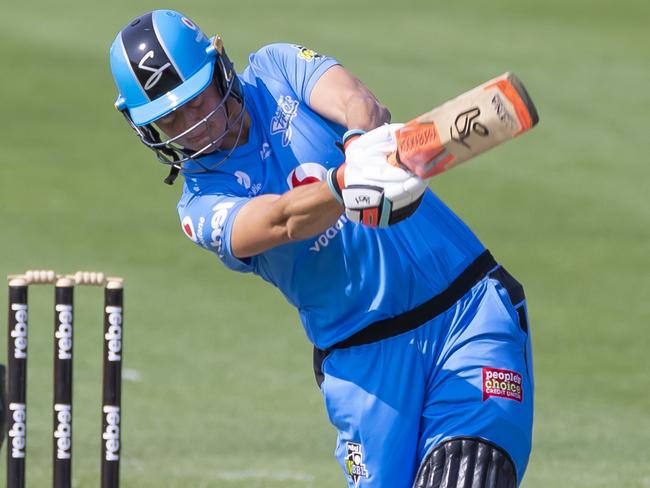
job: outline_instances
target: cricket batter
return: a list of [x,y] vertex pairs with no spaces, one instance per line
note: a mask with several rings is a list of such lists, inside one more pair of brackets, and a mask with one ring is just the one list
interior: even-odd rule
[[[176,11],[156,10],[134,19],[118,33],[110,52],[111,69],[118,91],[116,106],[140,138],[171,170],[168,183],[180,172],[185,179],[178,209],[183,231],[192,242],[217,256],[230,270],[254,273],[278,288],[297,310],[309,340],[315,345],[314,368],[330,420],[339,433],[335,453],[350,488],[512,488],[521,482],[530,454],[533,411],[533,376],[525,299],[521,285],[498,264],[469,228],[427,188],[427,182],[387,163],[387,155],[395,150],[394,132],[401,124],[388,124],[391,115],[370,91],[334,59],[296,44],[271,44],[250,55],[248,68],[236,75],[219,37],[207,38],[194,22]],[[379,196],[371,198],[354,190],[370,188]]]

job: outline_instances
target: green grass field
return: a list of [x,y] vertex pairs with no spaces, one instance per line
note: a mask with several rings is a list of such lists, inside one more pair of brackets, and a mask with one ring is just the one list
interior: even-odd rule
[[[227,272],[215,258],[193,246],[181,233],[175,207],[180,188],[161,184],[165,172],[112,108],[115,94],[108,65],[108,49],[117,31],[133,17],[153,8],[177,8],[193,18],[207,33],[221,32],[231,57],[242,70],[250,52],[271,41],[297,42],[334,56],[369,85],[401,122],[508,69],[523,78],[540,111],[541,123],[533,132],[431,182],[432,186],[527,288],[533,335],[537,390],[534,450],[524,484],[526,488],[650,487],[650,333],[650,190],[648,116],[650,76],[647,23],[650,13],[648,0],[467,1],[458,3],[412,0],[400,4],[383,0],[333,1],[149,2],[38,1],[3,6],[0,34],[2,120],[0,124],[0,271],[3,275],[29,268],[100,269],[126,278],[124,424],[122,480],[125,487],[326,488],[346,485],[332,455],[336,433],[329,425],[311,371],[311,352],[296,315],[276,291],[256,278]],[[77,488],[98,485],[100,365],[100,299],[97,290],[82,289],[77,293],[74,467]],[[33,487],[50,484],[51,291],[43,288],[31,292],[28,483]]]

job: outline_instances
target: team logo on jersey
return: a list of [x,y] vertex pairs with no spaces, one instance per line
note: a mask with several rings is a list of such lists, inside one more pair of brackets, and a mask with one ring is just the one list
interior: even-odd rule
[[184,232],[192,241],[196,242],[197,240],[196,234],[194,230],[194,227],[193,222],[190,216],[185,216],[182,221],[182,227]]
[[259,183],[252,183],[250,176],[246,173],[242,171],[235,171],[234,175],[236,178],[238,183],[247,190],[248,197],[256,196],[260,192],[262,185]]
[[312,50],[300,45],[292,45],[292,47],[298,50],[297,57],[311,63],[315,59],[321,58],[323,56],[316,52],[317,51]]
[[260,157],[263,161],[270,157],[270,156],[272,152],[270,144],[264,142],[260,150]]
[[235,171],[234,175],[235,175],[236,178],[238,183],[244,187],[245,189],[249,189],[251,186],[251,181],[250,176],[246,173],[242,171]]
[[322,165],[315,163],[303,163],[292,170],[287,177],[287,183],[290,189],[300,186],[326,180],[327,170]]
[[347,442],[347,454],[345,460],[346,471],[353,481],[355,487],[357,487],[361,478],[368,478],[369,474],[365,464],[363,462],[363,456],[361,444],[351,442]]
[[523,397],[522,375],[514,371],[509,370],[484,367],[482,370],[483,394],[483,402],[490,397],[496,397],[509,399],[521,402]]
[[285,147],[289,145],[292,136],[291,123],[297,114],[298,110],[299,102],[288,95],[284,96],[280,96],[277,101],[278,106],[275,114],[271,121],[270,133],[273,135],[281,133],[282,135],[282,145]]

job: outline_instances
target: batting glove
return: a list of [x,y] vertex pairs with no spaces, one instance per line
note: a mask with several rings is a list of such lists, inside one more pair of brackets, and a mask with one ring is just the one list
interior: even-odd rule
[[392,124],[379,127],[364,134],[356,133],[344,136],[346,162],[340,166],[329,170],[327,180],[332,193],[344,205],[347,216],[351,221],[373,227],[388,227],[410,216],[418,207],[428,182],[388,163],[387,157],[396,150],[395,131],[404,124]]

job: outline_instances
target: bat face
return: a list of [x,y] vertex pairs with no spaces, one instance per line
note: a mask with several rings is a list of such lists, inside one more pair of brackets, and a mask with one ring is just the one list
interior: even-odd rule
[[404,168],[422,178],[429,178],[467,160],[532,128],[539,120],[536,109],[522,83],[512,73],[505,73],[414,119],[396,132],[397,152],[389,157],[390,163]]

